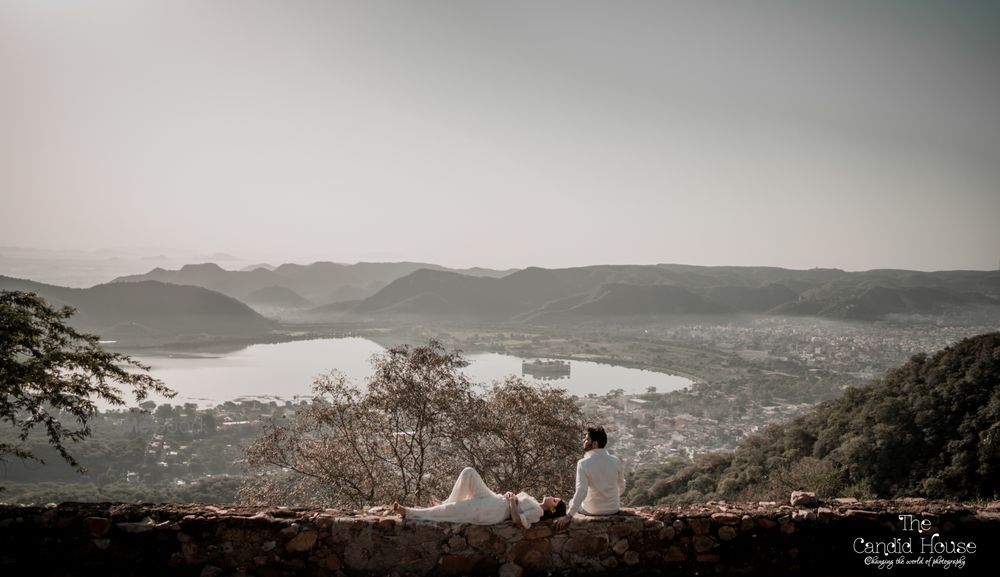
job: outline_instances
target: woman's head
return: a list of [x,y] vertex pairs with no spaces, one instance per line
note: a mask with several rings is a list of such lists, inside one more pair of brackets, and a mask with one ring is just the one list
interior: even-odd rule
[[567,507],[565,502],[560,498],[548,496],[544,496],[540,503],[543,510],[542,520],[556,518],[565,516]]

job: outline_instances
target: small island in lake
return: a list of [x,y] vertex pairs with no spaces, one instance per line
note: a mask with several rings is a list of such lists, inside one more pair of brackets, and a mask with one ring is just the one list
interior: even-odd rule
[[526,360],[522,361],[522,374],[531,376],[531,377],[545,380],[567,378],[570,376],[570,362],[561,360],[540,360],[530,361]]

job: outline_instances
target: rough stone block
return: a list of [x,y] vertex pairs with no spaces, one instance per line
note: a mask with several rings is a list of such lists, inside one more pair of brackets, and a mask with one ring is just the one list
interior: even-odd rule
[[662,529],[658,534],[659,540],[672,540],[676,534],[676,530],[671,526],[667,526]]
[[191,543],[183,543],[181,546],[181,553],[185,562],[188,564],[196,564],[199,560],[199,548],[197,544]]
[[[502,524],[490,527],[490,531],[497,537],[506,541],[516,541],[524,537],[524,529],[523,529],[512,524]],[[535,528],[540,528],[540,526],[536,526]]]
[[339,570],[343,567],[343,563],[339,556],[334,553],[330,553],[325,557],[324,561],[324,565],[326,569],[334,571]]
[[299,533],[288,542],[286,546],[286,550],[291,553],[310,551],[315,545],[319,534],[313,530],[304,530]]
[[344,544],[353,540],[353,535],[350,527],[344,524],[335,524],[332,528],[330,535],[331,541],[336,544]]
[[404,547],[399,557],[398,561],[399,565],[404,566],[408,572],[419,574],[430,572],[432,568],[436,566],[438,559],[442,553],[442,549],[435,540],[416,544],[409,542]]
[[718,533],[719,539],[723,541],[729,541],[737,537],[738,533],[736,528],[727,525],[719,528]]
[[460,555],[442,555],[433,573],[435,575],[495,575],[500,571],[500,565],[489,556],[469,551]]
[[780,531],[785,534],[793,534],[796,530],[796,526],[792,521],[790,517],[782,517],[779,521]]
[[140,522],[129,522],[117,523],[116,526],[121,530],[128,533],[141,533],[153,530],[155,526],[154,520],[147,516]]
[[790,498],[790,505],[794,507],[815,507],[819,505],[819,502],[814,492],[800,491],[792,491]]
[[346,567],[352,571],[364,571],[373,555],[377,554],[376,544],[370,530],[363,532],[345,546],[343,561]]
[[550,543],[545,540],[524,540],[513,545],[509,558],[519,566],[531,572],[542,572],[550,568],[552,564],[552,553]]
[[469,546],[465,538],[459,535],[453,535],[447,542],[449,549],[454,552],[458,552],[464,550]]
[[706,535],[696,535],[692,541],[694,548],[697,553],[705,553],[713,550],[718,544],[710,537]]
[[845,515],[850,518],[859,518],[871,520],[877,520],[879,515],[876,511],[871,511],[855,509],[850,509],[846,511]]
[[626,539],[621,539],[616,541],[612,547],[612,550],[618,555],[623,555],[629,548],[629,541]]
[[688,520],[688,523],[696,535],[706,535],[709,533],[711,525],[711,520],[708,518],[693,518]]
[[437,573],[447,575],[468,575],[476,573],[476,568],[485,562],[486,558],[481,554],[475,553],[470,554],[454,555],[443,555],[439,560],[437,569]]
[[641,533],[644,527],[644,523],[642,519],[624,518],[626,519],[617,520],[607,529],[608,533],[615,537],[629,536]]
[[381,531],[389,533],[395,533],[401,525],[401,520],[394,518],[384,518],[386,519],[381,519],[377,522],[377,526]]
[[676,546],[671,546],[664,555],[664,560],[668,563],[677,563],[685,561],[686,557],[684,551],[680,547]]
[[493,539],[493,535],[487,527],[479,526],[470,526],[465,531],[465,537],[469,546],[477,548],[487,548]]
[[567,542],[566,547],[572,553],[589,556],[597,556],[607,549],[610,544],[608,534],[589,534],[585,533],[575,535]]
[[716,513],[711,515],[712,522],[721,525],[738,525],[740,521],[740,515],[732,513]]
[[625,553],[624,558],[625,563],[629,566],[633,566],[637,565],[640,561],[640,554],[636,551],[630,550]]
[[110,531],[112,524],[111,519],[99,517],[88,517],[83,520],[83,526],[88,535],[93,538],[99,538],[104,536]]
[[522,577],[523,573],[524,573],[523,568],[514,563],[506,563],[500,567],[499,572],[499,577]]
[[[504,539],[492,532],[490,532],[486,540],[477,541],[477,548],[485,552],[497,555],[501,555],[505,554],[512,540]],[[473,541],[467,537],[467,540],[470,546],[473,545]],[[520,538],[513,542],[520,542]]]
[[554,532],[550,526],[538,526],[540,527],[535,527],[524,530],[524,538],[528,540],[532,540],[544,538],[551,536]]

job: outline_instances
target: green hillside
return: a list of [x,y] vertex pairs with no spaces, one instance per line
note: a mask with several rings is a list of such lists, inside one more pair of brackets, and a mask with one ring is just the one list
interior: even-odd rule
[[646,472],[638,474],[628,496],[633,505],[718,499],[749,500],[786,498],[789,491],[799,489],[816,491],[820,497],[851,496],[891,498],[907,496],[966,500],[995,498],[1000,491],[1000,332],[966,339],[931,356],[919,355],[868,386],[849,390],[841,397],[823,404],[811,413],[786,424],[773,426],[747,439],[734,453],[708,455],[672,474],[657,477]]

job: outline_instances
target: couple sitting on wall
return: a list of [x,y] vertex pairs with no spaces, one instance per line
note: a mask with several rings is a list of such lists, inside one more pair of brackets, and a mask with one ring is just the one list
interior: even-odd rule
[[592,515],[605,515],[618,513],[620,505],[620,497],[625,485],[624,472],[621,460],[606,451],[607,435],[603,427],[589,427],[582,441],[586,455],[577,462],[576,479],[576,490],[568,509],[565,502],[557,497],[545,496],[539,501],[523,492],[516,495],[508,492],[501,496],[490,490],[475,469],[468,467],[463,470],[456,481],[449,497],[443,503],[427,508],[403,507],[398,504],[393,505],[394,511],[402,517],[421,520],[485,525],[499,523],[510,518],[516,526],[526,528],[539,520],[560,517],[554,524],[559,529],[567,527],[575,514]]

